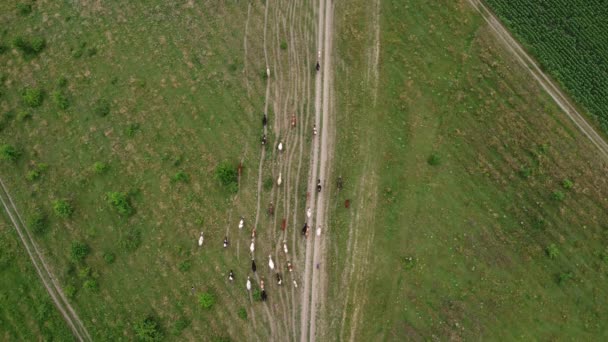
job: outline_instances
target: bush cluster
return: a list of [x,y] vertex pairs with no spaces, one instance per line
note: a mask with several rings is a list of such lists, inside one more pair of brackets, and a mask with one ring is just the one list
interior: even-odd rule
[[41,89],[37,88],[25,88],[22,92],[21,96],[23,103],[29,107],[34,108],[41,106],[43,101],[43,94]]
[[133,210],[129,202],[128,197],[126,193],[118,192],[109,192],[106,194],[106,198],[109,204],[113,206],[121,215],[128,216],[132,214]]
[[203,309],[208,309],[212,308],[215,303],[216,299],[214,295],[208,292],[206,292],[199,295],[199,303]]
[[225,189],[232,193],[238,192],[238,174],[236,166],[233,165],[227,162],[221,162],[217,167],[215,173],[215,177]]
[[53,209],[55,213],[58,217],[66,219],[70,217],[73,213],[73,208],[70,203],[66,200],[62,199],[58,200],[53,201]]
[[160,326],[156,320],[153,316],[149,315],[142,320],[135,323],[134,327],[134,331],[139,341],[144,341],[149,342],[160,341],[163,339],[163,335]]
[[28,40],[20,36],[18,36],[13,39],[12,44],[15,48],[22,52],[23,56],[32,57],[38,55],[46,46],[46,42],[44,38],[40,37],[34,37]]
[[72,260],[76,262],[80,262],[83,261],[90,252],[90,248],[87,244],[76,241],[72,243],[71,248],[70,256]]

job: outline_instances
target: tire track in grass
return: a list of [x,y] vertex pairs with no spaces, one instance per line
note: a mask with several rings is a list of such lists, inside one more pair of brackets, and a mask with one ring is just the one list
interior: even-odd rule
[[29,257],[52,300],[62,316],[72,331],[75,337],[80,341],[92,341],[92,340],[86,328],[65,296],[61,287],[49,267],[26,226],[10,195],[2,179],[0,179],[0,183],[2,190],[0,193],[0,201],[17,232],[20,239],[24,246]]

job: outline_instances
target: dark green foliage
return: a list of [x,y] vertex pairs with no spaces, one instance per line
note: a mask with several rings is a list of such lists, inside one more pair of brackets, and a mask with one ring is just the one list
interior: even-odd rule
[[568,190],[572,189],[573,185],[574,185],[572,181],[568,179],[564,179],[562,183],[563,188],[567,190]]
[[186,183],[189,181],[189,177],[182,171],[178,171],[171,179],[172,182],[182,182]]
[[57,90],[52,93],[51,96],[53,100],[53,101],[61,110],[65,110],[69,107],[69,103],[67,97],[61,91]]
[[606,132],[608,128],[608,60],[606,56],[608,52],[608,22],[606,18],[606,3],[602,1],[581,0],[565,2],[558,0],[533,1],[525,0],[487,0],[488,4],[540,62],[541,66],[562,83],[576,102],[581,104],[598,119],[600,125]]
[[31,119],[32,115],[30,111],[28,110],[20,110],[17,114],[17,120],[22,122],[27,120]]
[[182,272],[188,272],[191,268],[192,265],[190,261],[188,260],[181,262],[178,266],[179,270]]
[[29,181],[33,181],[38,180],[47,169],[48,165],[44,163],[39,163],[31,170],[26,174],[26,179]]
[[8,51],[8,47],[5,45],[1,43],[0,44],[0,55],[1,55]]
[[25,57],[31,57],[35,56],[41,52],[46,46],[46,42],[44,38],[40,37],[32,37],[29,41],[24,38],[20,36],[18,36],[13,39],[12,43],[13,47],[14,47],[21,51]]
[[532,173],[532,170],[528,167],[522,166],[519,171],[518,173],[521,178],[526,179],[530,177]]
[[208,292],[204,292],[206,293],[201,293],[199,296],[199,303],[202,308],[207,309],[211,309],[214,305],[216,301],[216,299],[214,295]]
[[16,7],[17,9],[17,11],[20,15],[25,16],[29,15],[32,11],[32,5],[27,3],[17,3]]
[[122,236],[120,240],[120,244],[123,249],[128,252],[132,252],[136,250],[140,246],[141,242],[141,233],[139,229],[135,228],[131,228]]
[[79,262],[83,261],[90,252],[90,248],[87,244],[80,242],[76,241],[71,244],[70,255],[71,259],[76,262]]
[[22,95],[22,100],[24,104],[32,108],[40,107],[43,101],[43,94],[41,90],[37,88],[25,88],[22,92],[21,97]]
[[255,290],[254,288],[252,295],[254,300],[257,301],[262,301],[261,291],[260,290],[256,288]]
[[106,252],[105,254],[104,252],[103,258],[107,265],[108,264],[112,264],[115,262],[115,258],[116,258],[115,254],[110,252]]
[[47,231],[48,227],[48,221],[46,215],[40,210],[36,210],[29,218],[27,222],[27,226],[36,234],[41,235]]
[[2,144],[4,145],[0,145],[0,160],[15,162],[21,153],[14,147],[12,145],[6,144]]
[[441,159],[439,155],[437,153],[432,153],[429,157],[428,156],[427,163],[432,166],[436,166],[440,164],[441,163]]
[[282,50],[286,50],[288,46],[287,43],[288,42],[282,41],[280,45],[280,49]]
[[272,188],[274,184],[274,181],[272,177],[269,177],[265,179],[263,183],[263,189],[266,191],[270,191]]
[[102,174],[108,171],[109,167],[109,165],[103,162],[95,162],[93,165],[93,169],[94,173],[98,174]]
[[416,264],[416,259],[413,257],[409,256],[407,257],[403,257],[402,262],[403,262],[403,266],[405,270],[409,270],[414,268]]
[[64,287],[64,292],[67,297],[71,299],[72,297],[73,299],[77,291],[76,287],[75,287],[72,285],[68,285]]
[[134,331],[136,336],[139,341],[149,342],[160,341],[164,338],[159,324],[155,318],[151,315],[146,317],[142,320],[135,323],[134,327]]
[[247,320],[248,314],[247,316],[247,312],[245,308],[239,308],[237,314],[241,319],[246,320]]
[[238,190],[238,174],[236,166],[235,166],[228,162],[221,162],[216,168],[215,174],[215,178],[219,181],[221,185],[231,193],[236,193]]
[[559,255],[559,251],[556,245],[554,244],[550,244],[545,250],[545,251],[547,255],[550,259],[555,259]]
[[571,272],[562,272],[556,275],[556,282],[560,285],[562,285],[571,280],[574,278],[574,274]]
[[179,318],[181,319],[176,320],[171,329],[171,333],[176,336],[180,336],[184,329],[185,329],[190,325],[190,321],[184,318]]
[[73,209],[71,205],[67,200],[61,199],[59,200],[55,200],[53,203],[53,209],[55,213],[58,217],[66,219],[70,217],[73,213]]
[[67,86],[67,82],[68,82],[66,77],[64,76],[62,76],[58,78],[57,82],[57,86],[61,88],[65,88]]
[[128,197],[126,193],[118,192],[108,192],[106,195],[106,199],[108,203],[114,207],[120,214],[124,216],[128,216],[132,214],[133,210],[129,202]]
[[110,104],[107,100],[103,99],[100,99],[95,103],[94,112],[97,116],[103,117],[107,116],[110,112]]
[[139,131],[140,127],[141,126],[137,123],[133,123],[129,125],[126,132],[127,134],[127,136],[132,137]]
[[87,279],[83,284],[83,288],[88,291],[93,293],[97,293],[99,291],[99,287],[98,282],[94,279]]
[[565,199],[565,195],[562,191],[558,190],[554,190],[551,196],[551,197],[553,200],[558,201],[562,201]]

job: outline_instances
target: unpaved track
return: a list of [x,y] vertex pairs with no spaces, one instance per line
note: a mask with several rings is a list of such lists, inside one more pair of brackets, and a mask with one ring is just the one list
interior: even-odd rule
[[492,12],[479,0],[467,0],[481,15],[508,50],[515,56],[517,60],[534,78],[568,116],[574,123],[591,141],[600,151],[604,159],[608,160],[608,144],[587,121],[560,89],[558,85],[543,72],[538,65],[512,36],[506,28]]
[[1,178],[0,181],[1,189],[0,194],[0,201],[8,216],[16,230],[44,286],[64,319],[72,331],[75,337],[80,341],[92,341],[92,340],[87,330],[75,311],[71,306],[64,294],[63,291],[55,277],[49,268],[43,256],[29,232],[11,197],[9,192]]
[[[330,149],[333,145],[333,130],[331,129],[330,106],[332,98],[331,87],[332,78],[331,71],[333,12],[333,3],[329,0],[319,0],[318,25],[318,49],[321,54],[320,58],[321,70],[316,74],[315,109],[315,123],[321,134],[315,138],[313,143],[312,160],[311,164],[312,170],[309,180],[310,204],[313,211],[315,224],[311,224],[311,233],[306,247],[305,260],[304,289],[302,295],[301,326],[301,341],[314,341],[316,337],[316,314],[318,309],[319,297],[325,297],[321,280],[325,278],[321,273],[325,271],[324,254],[324,240],[327,236],[327,220],[325,216],[326,202],[329,198],[329,189],[333,183],[329,181],[330,161]],[[323,190],[316,196],[316,180],[321,179]],[[322,227],[321,237],[316,236],[315,231],[318,226]],[[319,269],[315,268],[317,264],[323,265]]]

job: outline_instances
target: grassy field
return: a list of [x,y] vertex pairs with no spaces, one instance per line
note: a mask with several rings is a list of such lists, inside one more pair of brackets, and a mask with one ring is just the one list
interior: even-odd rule
[[608,53],[608,24],[605,19],[608,14],[608,7],[601,1],[573,1],[555,0],[539,2],[531,1],[522,1],[486,0],[488,4],[531,53],[536,57],[544,68],[567,89],[571,96],[588,111],[606,133],[608,128],[608,63],[605,57]]
[[[608,267],[605,164],[590,144],[498,43],[466,1],[382,1],[380,8],[379,88],[374,89],[373,73],[374,3],[355,0],[336,3],[336,73],[338,133],[335,172],[345,177],[345,189],[337,194],[332,216],[329,283],[332,306],[328,311],[328,333],[332,340],[424,340],[428,339],[591,340],[606,338],[606,279]],[[351,209],[344,209],[344,200],[351,199]]]
[[[264,2],[189,3],[149,2],[145,3],[53,2],[37,1],[28,6],[7,2],[0,3],[2,84],[0,88],[0,141],[2,156],[0,173],[39,241],[65,290],[95,340],[133,340],[146,317],[152,317],[162,335],[168,340],[245,340],[253,332],[264,341],[269,333],[261,305],[251,305],[243,284],[250,265],[247,247],[249,231],[238,232],[238,217],[243,214],[250,225],[255,215],[262,115],[265,89],[263,44]],[[12,231],[7,219],[2,226],[2,265],[14,259],[16,264],[2,267],[3,294],[0,321],[13,323],[6,333],[9,339],[35,339],[52,335],[59,339],[67,334],[56,313],[47,313],[48,302]],[[223,161],[234,167],[242,160],[244,165],[238,196],[214,179],[216,167]],[[211,309],[202,308],[198,296],[209,292],[216,300]],[[270,222],[262,215],[258,234],[264,242]],[[228,286],[228,269],[234,269],[238,286]],[[269,28],[269,36],[281,40],[288,33]],[[205,249],[195,245],[201,230],[205,231]],[[230,238],[231,248],[224,251],[221,247],[225,234]],[[258,325],[252,330],[252,316],[258,315]],[[290,51],[287,44],[270,52]],[[246,25],[248,29],[247,54],[244,45]],[[273,162],[276,157],[268,152],[266,160]],[[19,300],[19,310],[8,309]],[[264,189],[265,204],[271,189]],[[263,167],[267,178],[271,166]],[[275,118],[271,106],[270,123]],[[10,287],[20,291],[3,291]]]

